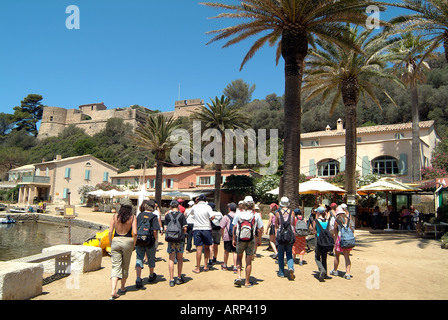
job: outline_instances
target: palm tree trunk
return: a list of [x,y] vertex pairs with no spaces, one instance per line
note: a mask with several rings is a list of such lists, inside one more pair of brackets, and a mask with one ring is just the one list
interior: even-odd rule
[[155,192],[155,198],[160,208],[161,208],[162,192],[162,188],[163,168],[163,162],[159,160],[156,160],[156,173]]
[[444,34],[443,41],[443,45],[445,54],[446,62],[448,62],[448,31],[445,31]]
[[420,145],[419,122],[418,94],[417,87],[415,83],[411,82],[410,86],[411,94],[411,104],[412,126],[412,182],[421,181],[421,169],[420,162],[421,164]]
[[216,208],[217,211],[221,211],[220,206],[220,201],[221,181],[221,176],[222,164],[216,164],[215,167],[215,177],[214,196],[214,200]]
[[356,173],[357,151],[357,134],[356,130],[357,124],[357,115],[356,108],[359,96],[359,85],[356,77],[350,77],[342,82],[342,95],[345,108],[346,118],[345,148],[346,156],[345,181],[345,186],[348,197],[354,197],[356,194]]
[[304,66],[304,60],[306,56],[308,48],[308,43],[306,33],[301,33],[296,30],[285,30],[282,35],[282,40],[281,45],[282,55],[285,61],[285,99],[284,116],[285,114],[284,143],[283,190],[283,195],[288,197],[293,208],[299,207],[300,204],[298,190],[300,174],[300,145],[301,123],[301,89]]

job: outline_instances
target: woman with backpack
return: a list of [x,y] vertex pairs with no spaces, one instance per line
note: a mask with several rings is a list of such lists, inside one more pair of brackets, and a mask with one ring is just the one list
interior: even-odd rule
[[303,214],[302,213],[300,209],[296,208],[297,209],[294,209],[295,218],[294,222],[294,226],[296,226],[295,239],[292,250],[294,261],[296,260],[296,256],[299,255],[299,265],[302,266],[303,264],[303,258],[306,251],[306,235],[299,235],[298,232],[297,225],[298,221],[303,221],[307,231],[308,227]]
[[342,248],[341,245],[342,228],[351,228],[349,219],[346,215],[344,210],[339,206],[336,211],[337,216],[336,221],[334,228],[335,234],[337,234],[335,245],[335,252],[334,267],[332,271],[330,271],[330,275],[338,276],[338,272],[337,270],[339,265],[339,261],[341,253],[342,253],[345,259],[346,272],[344,276],[345,279],[350,280],[351,278],[350,272],[351,270],[350,252],[352,251],[352,248]]
[[[173,199],[170,204],[170,211],[165,216],[165,240],[167,243],[167,252],[169,255],[169,271],[170,279],[169,283],[170,287],[184,283],[182,276],[183,257],[185,242],[184,238],[188,224],[183,213],[178,210],[179,203]],[[177,257],[178,276],[176,280],[174,280],[174,261]]]
[[286,252],[287,263],[290,281],[295,279],[294,270],[294,262],[292,252],[293,245],[295,241],[294,225],[294,215],[293,211],[288,208],[289,204],[289,199],[286,197],[282,197],[280,203],[280,209],[276,213],[276,226],[279,226],[276,229],[276,237],[278,244],[278,260],[279,270],[277,275],[282,278],[284,277],[284,257]]
[[235,212],[237,208],[236,204],[232,202],[228,204],[229,213],[223,217],[220,223],[221,229],[220,230],[224,244],[224,260],[221,266],[221,270],[229,270],[229,266],[227,264],[229,255],[233,253],[233,270],[235,274],[237,272],[236,265],[236,257],[237,259],[236,248],[232,245],[233,233],[233,224],[232,222],[235,215]]
[[316,235],[315,260],[318,267],[318,271],[319,275],[318,278],[321,283],[326,279],[331,279],[327,274],[327,254],[333,250],[334,242],[333,238],[327,227],[330,224],[326,218],[326,209],[322,207],[318,207],[316,210],[316,218],[313,222],[313,231]]

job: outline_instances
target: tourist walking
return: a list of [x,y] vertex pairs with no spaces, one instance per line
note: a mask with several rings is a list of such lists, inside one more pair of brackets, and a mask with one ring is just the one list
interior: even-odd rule
[[126,281],[128,277],[131,256],[136,244],[137,228],[137,222],[132,212],[132,206],[128,205],[122,205],[117,214],[114,214],[111,220],[109,230],[109,243],[111,243],[111,261],[112,265],[111,276],[111,285],[112,289],[111,296],[111,300],[118,298],[117,290],[118,280],[121,279],[121,284],[120,293],[123,294],[126,292]]
[[223,217],[220,224],[221,228],[221,233],[224,244],[224,260],[221,266],[221,270],[229,270],[228,261],[229,255],[232,254],[233,258],[233,270],[235,274],[237,271],[236,266],[236,262],[237,256],[235,247],[232,243],[233,236],[233,220],[237,206],[234,202],[228,204],[228,210],[229,210],[228,214]]
[[337,215],[335,227],[335,232],[337,235],[335,245],[335,250],[334,267],[332,271],[330,271],[330,275],[338,276],[338,269],[341,252],[345,259],[346,272],[344,278],[348,280],[352,278],[350,273],[351,269],[350,253],[352,250],[352,248],[341,248],[341,235],[342,228],[351,228],[350,224],[350,220],[347,216],[342,207],[338,207],[336,213]]
[[271,258],[277,259],[278,255],[276,242],[275,237],[275,218],[276,218],[275,214],[278,209],[278,205],[275,203],[270,204],[270,209],[268,223],[266,230],[266,234],[269,235],[269,245],[271,249],[272,249],[274,253]]
[[290,204],[288,197],[282,197],[280,203],[280,209],[276,213],[276,226],[278,226],[276,229],[276,238],[278,245],[278,263],[279,269],[277,275],[282,278],[284,277],[284,258],[286,254],[289,277],[290,281],[295,279],[294,270],[294,262],[292,254],[292,250],[295,239],[294,223],[295,219],[293,211],[288,208]]
[[[247,288],[252,287],[253,283],[249,281],[252,269],[252,262],[256,240],[260,246],[261,242],[261,238],[263,225],[263,221],[254,214],[254,202],[252,196],[246,196],[243,202],[242,209],[243,210],[236,213],[233,220],[234,230],[235,236],[232,241],[234,246],[236,247],[237,259],[237,279],[235,279],[234,284],[238,286],[242,286],[243,280],[241,277],[242,259],[244,253],[246,253],[246,263],[245,276],[246,276],[244,284]],[[255,237],[255,229],[259,229],[258,237]]]
[[[307,235],[298,235],[296,232],[295,237],[295,242],[294,242],[292,250],[294,261],[296,261],[296,256],[299,255],[299,265],[302,266],[303,264],[303,259],[306,252],[306,239]],[[294,222],[294,226],[296,226],[298,221],[304,221],[304,225],[306,226],[306,234],[308,231],[308,227],[306,221],[305,223],[305,218],[300,209],[296,208],[297,209],[294,209],[295,218]]]
[[[257,203],[256,205],[255,203],[254,208],[254,212],[258,220],[258,217],[261,221],[262,219],[260,209]],[[260,231],[257,228],[255,231],[255,237],[258,237],[258,233],[261,232],[261,235],[263,235],[264,230],[264,226]],[[255,258],[257,254],[258,243],[256,240],[255,244],[255,248],[254,252],[253,259]]]
[[[185,242],[184,238],[188,225],[184,214],[180,212],[178,208],[179,204],[177,201],[173,200],[170,204],[170,211],[165,216],[165,239],[167,243],[167,252],[169,255],[169,273],[170,279],[169,283],[170,287],[184,283],[182,276],[183,257]],[[177,259],[177,265],[178,277],[174,281],[174,266],[176,257]]]
[[221,212],[217,211],[216,212],[216,207],[215,203],[209,201],[208,205],[212,208],[213,212],[213,219],[211,220],[212,234],[213,245],[210,254],[209,266],[210,266],[214,265],[217,261],[218,253],[219,246],[221,241],[221,228],[220,223],[223,217]]
[[212,236],[211,219],[213,219],[213,211],[211,207],[206,203],[206,196],[202,193],[198,198],[198,203],[194,205],[191,212],[194,216],[194,225],[193,229],[194,235],[194,244],[196,247],[196,268],[192,272],[196,273],[200,273],[200,269],[203,247],[204,245],[204,259],[205,259],[203,271],[208,271],[209,269],[207,263],[210,257],[210,247],[213,243]]
[[330,279],[327,274],[327,253],[333,250],[334,245],[334,241],[327,227],[329,224],[326,218],[326,210],[322,207],[318,207],[316,211],[316,218],[313,222],[313,231],[316,235],[315,258],[316,263],[318,267],[319,273],[318,279],[322,282],[326,279]]
[[185,215],[187,222],[188,226],[187,227],[187,234],[186,236],[187,240],[186,247],[186,251],[191,254],[192,246],[193,234],[194,220],[194,216],[190,213],[192,212],[191,210],[194,204],[196,204],[191,199],[188,203],[188,208],[186,208],[184,215]]
[[154,281],[157,276],[154,272],[155,265],[156,245],[156,241],[160,226],[159,227],[158,217],[153,213],[155,205],[154,200],[144,200],[140,207],[140,213],[137,217],[137,235],[144,233],[148,235],[148,239],[146,243],[139,243],[139,239],[137,239],[136,246],[136,263],[135,267],[136,271],[136,288],[141,288],[142,286],[141,272],[144,267],[144,262],[146,259],[149,269],[149,273],[148,282],[150,283]]

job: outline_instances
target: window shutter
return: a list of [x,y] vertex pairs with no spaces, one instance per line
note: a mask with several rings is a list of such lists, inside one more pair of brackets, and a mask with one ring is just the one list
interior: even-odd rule
[[210,179],[210,184],[213,185],[215,184],[215,176],[211,176]]
[[200,185],[200,177],[196,177],[196,185]]
[[364,156],[362,159],[362,176],[367,175],[371,173],[371,169],[370,162],[368,156]]
[[65,168],[65,178],[70,178],[71,172],[71,168]]
[[85,180],[90,180],[90,170],[85,170]]
[[108,180],[109,172],[104,172],[103,177],[103,181],[107,182]]
[[400,154],[399,157],[398,165],[399,169],[399,174],[402,175],[407,175],[408,171],[407,156],[407,154]]
[[163,184],[162,188],[165,189],[166,187],[166,179],[163,179]]
[[316,174],[316,167],[314,159],[310,159],[309,162],[309,175],[311,176],[315,176]]
[[342,172],[340,171],[345,171],[346,163],[346,156],[343,156],[340,160],[339,171]]
[[69,190],[68,188],[64,188],[63,191],[63,199],[67,199],[68,198],[68,194]]

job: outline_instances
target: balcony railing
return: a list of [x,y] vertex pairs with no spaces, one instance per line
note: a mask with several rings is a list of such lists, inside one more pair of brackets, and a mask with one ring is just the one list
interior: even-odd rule
[[23,176],[20,182],[25,183],[42,183],[49,184],[50,182],[50,177],[44,176]]

